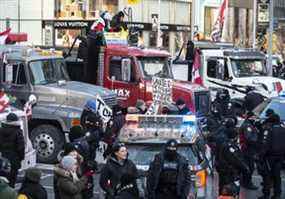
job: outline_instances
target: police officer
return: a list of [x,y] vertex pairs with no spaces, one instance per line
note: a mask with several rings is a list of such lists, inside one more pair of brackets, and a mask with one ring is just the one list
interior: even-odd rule
[[82,126],[84,130],[88,130],[88,121],[87,119],[88,117],[93,115],[96,114],[96,100],[90,99],[92,100],[88,100],[84,106],[83,111],[81,115],[80,121],[80,125]]
[[234,116],[233,108],[231,103],[230,102],[230,98],[229,91],[226,89],[219,89],[216,94],[216,97],[213,103],[212,104],[211,108],[219,113],[221,117],[225,117],[225,118],[230,116]]
[[17,198],[17,194],[15,190],[8,185],[8,180],[7,178],[10,174],[11,169],[11,165],[8,159],[4,158],[0,156],[0,198],[7,199],[15,199]]
[[156,155],[153,162],[151,162],[147,178],[147,182],[148,198],[151,199],[172,199],[176,198],[181,199],[186,199],[189,194],[191,186],[191,182],[190,175],[188,168],[188,164],[185,158],[178,153],[177,150],[178,144],[176,140],[172,139],[167,142],[163,151]]
[[11,165],[11,171],[9,176],[8,177],[9,183],[11,187],[15,187],[14,186],[16,182],[18,171],[21,167],[21,161],[24,160],[25,154],[25,143],[22,130],[21,131],[20,124],[21,126],[18,116],[14,113],[9,113],[6,118],[6,121],[4,121],[1,128],[0,129],[0,153],[1,151],[3,157],[7,158],[10,161]]
[[229,118],[223,122],[223,126],[218,129],[218,131],[212,141],[214,141],[216,146],[215,151],[216,160],[215,163],[216,168],[219,175],[219,189],[220,194],[224,186],[229,185],[234,186],[232,187],[236,190],[234,191],[237,195],[239,192],[239,187],[233,183],[236,181],[239,181],[239,177],[241,173],[249,173],[249,169],[247,165],[243,159],[241,152],[235,140],[238,133],[235,130],[236,120]]
[[273,180],[273,185],[274,195],[270,198],[275,199],[281,199],[281,173],[282,163],[285,153],[285,147],[284,143],[285,137],[285,128],[281,124],[279,115],[273,114],[269,116],[268,120],[271,124],[271,126],[267,125],[264,130],[261,142],[263,147],[261,147],[262,151],[260,155],[260,161],[264,163],[263,171],[259,171],[263,178],[263,196],[259,197],[259,199],[269,199],[270,195],[270,188],[271,180]]
[[256,119],[255,115],[251,112],[248,112],[247,115],[246,119],[242,125],[240,129],[240,140],[241,150],[243,154],[244,158],[244,159],[248,165],[250,170],[250,173],[244,173],[242,176],[242,186],[245,188],[252,190],[256,190],[258,187],[255,186],[252,181],[252,175],[254,171],[255,167],[255,161],[258,151],[258,137],[259,131],[255,124],[255,119]]

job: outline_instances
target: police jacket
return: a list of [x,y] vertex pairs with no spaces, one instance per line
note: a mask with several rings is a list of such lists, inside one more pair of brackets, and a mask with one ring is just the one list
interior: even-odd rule
[[4,123],[0,129],[0,153],[1,151],[3,157],[6,157],[10,161],[13,168],[20,168],[21,166],[21,161],[24,160],[25,154],[25,143],[22,130],[21,131],[20,126],[9,125]]
[[253,155],[258,151],[258,146],[259,148],[258,142],[259,130],[254,126],[250,120],[245,120],[240,129],[240,143],[242,151],[245,151]]
[[[181,197],[178,199],[185,199],[187,198],[190,191],[191,181],[190,170],[189,172],[187,160],[182,156],[178,154],[177,155],[178,168],[177,183],[176,187],[177,189],[177,194]],[[164,162],[164,152],[161,152],[155,156],[154,160],[150,165],[150,166],[147,178],[147,184],[148,198],[151,199],[155,199],[155,195],[159,182],[160,175],[162,171]]]
[[[130,173],[131,177],[132,176],[138,177],[138,171],[135,164],[131,161],[132,160],[127,159],[122,162],[120,162],[112,155],[111,155],[106,164],[102,170],[100,177],[99,183],[101,188],[108,194],[106,195],[115,195],[120,184],[121,179],[123,175],[126,175]],[[138,187],[135,184],[136,188]]]
[[285,138],[285,128],[279,124],[277,125],[272,125],[271,127],[267,126],[263,132],[262,142],[262,146],[263,152],[262,150],[263,155],[270,156],[284,156],[285,154],[285,146],[284,142]]

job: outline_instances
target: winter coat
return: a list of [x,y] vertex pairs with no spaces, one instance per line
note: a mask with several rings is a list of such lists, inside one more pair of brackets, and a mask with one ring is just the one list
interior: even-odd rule
[[21,166],[21,161],[24,160],[25,154],[25,143],[22,131],[19,126],[14,126],[6,124],[5,125],[4,123],[0,129],[0,153],[1,151],[3,157],[7,158],[11,163],[12,168],[19,169]]
[[15,199],[17,198],[17,194],[14,189],[10,188],[8,184],[8,180],[6,178],[2,177],[0,177],[0,198],[3,199]]
[[[158,187],[160,175],[161,174],[164,162],[164,152],[161,152],[155,156],[154,160],[150,165],[150,166],[147,178],[147,188],[149,199],[155,199],[155,195]],[[188,197],[190,190],[191,182],[191,178],[190,173],[188,169],[188,164],[186,159],[182,156],[178,154],[177,160],[178,164],[178,169],[177,184],[176,186],[177,190],[177,194],[181,197],[178,199],[185,199]]]
[[[100,179],[100,183],[99,181],[101,187],[107,194],[112,195],[116,194],[117,191],[119,187],[120,181],[123,175],[127,175],[129,173],[133,176],[138,177],[138,173],[137,169],[135,165],[132,161],[127,159],[122,163],[118,162],[118,160],[112,156],[108,159],[108,160],[101,173]],[[137,190],[137,186],[135,183],[135,187]]]
[[47,193],[44,187],[38,182],[39,183],[28,181],[30,180],[27,180],[23,182],[22,186],[19,191],[18,193],[20,194],[24,194],[25,195],[29,198],[34,199],[47,199]]
[[59,198],[62,199],[83,199],[82,194],[83,190],[86,188],[87,182],[87,177],[84,176],[80,178],[77,182],[74,182],[71,175],[68,171],[62,170],[57,170],[56,172],[55,170],[56,185],[57,191],[59,194]]

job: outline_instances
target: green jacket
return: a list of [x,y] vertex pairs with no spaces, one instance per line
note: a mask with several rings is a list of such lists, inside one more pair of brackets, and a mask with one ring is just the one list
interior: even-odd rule
[[73,182],[72,177],[66,173],[59,172],[55,172],[55,173],[57,176],[57,188],[61,199],[83,199],[82,195],[82,191],[86,188],[87,180],[88,179],[84,176],[79,179],[79,181],[75,182]]
[[0,177],[0,198],[7,199],[17,199],[17,194],[15,190],[10,187],[9,188],[8,181],[6,178],[2,177]]

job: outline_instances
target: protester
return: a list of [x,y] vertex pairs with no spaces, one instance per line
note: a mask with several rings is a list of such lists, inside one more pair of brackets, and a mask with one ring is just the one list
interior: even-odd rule
[[113,32],[117,32],[126,31],[128,29],[127,25],[124,21],[124,19],[125,15],[123,11],[119,11],[116,15],[114,15],[110,23],[111,27],[110,31]]
[[2,126],[0,129],[0,153],[1,151],[3,157],[7,158],[10,161],[11,165],[11,171],[9,176],[7,176],[8,180],[9,180],[9,186],[14,187],[16,182],[18,171],[21,167],[21,161],[24,160],[25,154],[25,143],[23,135],[23,133],[20,126],[21,124],[17,115],[13,113],[9,113],[6,118],[6,120],[2,122]]
[[136,103],[136,108],[138,109],[138,113],[141,114],[145,114],[147,111],[147,107],[144,101],[140,99],[138,99]]
[[[128,158],[128,154],[126,146],[122,143],[117,142],[119,143],[114,143],[112,150],[112,153],[103,169],[102,170],[100,178],[100,186],[106,193],[106,199],[111,199],[115,197],[115,196],[119,197],[120,189],[120,185],[124,184],[124,182],[122,182],[123,176],[132,176],[133,179],[137,179],[138,177],[138,171],[135,164],[130,160]],[[132,187],[132,191],[135,196],[134,198],[138,197],[139,192],[136,181],[134,180],[131,180]]]
[[60,165],[62,170],[59,170],[55,171],[55,174],[58,178],[57,182],[57,186],[59,193],[61,199],[83,199],[82,191],[86,188],[87,184],[87,173],[81,177],[79,177],[78,172],[79,166],[77,160],[72,156],[64,156],[61,161]]
[[28,199],[47,199],[47,192],[44,187],[40,184],[41,176],[41,172],[39,169],[35,168],[28,168],[25,172],[24,181],[19,191],[18,192],[19,194],[18,199],[21,199],[26,197]]
[[15,199],[17,198],[17,194],[15,190],[9,186],[9,182],[7,178],[10,174],[11,170],[11,165],[8,159],[1,157],[0,158],[0,198],[3,199]]
[[178,144],[176,140],[171,139],[167,142],[163,151],[156,155],[153,162],[151,162],[147,178],[147,183],[148,199],[172,199],[176,198],[183,199],[187,199],[190,191],[191,183],[191,179],[186,158],[179,154],[177,151]]
[[181,98],[180,98],[176,101],[176,105],[178,108],[178,114],[180,115],[184,115],[191,114],[191,112],[187,106],[186,105],[185,101]]

